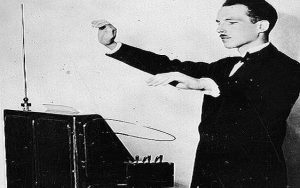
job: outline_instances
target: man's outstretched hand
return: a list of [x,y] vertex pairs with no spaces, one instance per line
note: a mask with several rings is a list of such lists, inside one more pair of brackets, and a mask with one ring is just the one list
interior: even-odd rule
[[216,97],[219,96],[219,92],[218,86],[215,82],[215,81],[209,78],[201,78],[199,79],[191,77],[179,72],[168,72],[170,73],[166,73],[158,74],[154,76],[147,80],[147,84],[150,86],[163,86],[169,84],[174,81],[179,83],[175,86],[178,88],[183,89],[197,90],[201,90],[206,94]]

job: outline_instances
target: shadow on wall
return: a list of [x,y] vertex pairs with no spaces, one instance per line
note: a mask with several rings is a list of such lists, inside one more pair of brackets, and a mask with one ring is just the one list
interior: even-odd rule
[[[283,146],[284,153],[286,160],[287,167],[288,173],[288,180],[290,188],[296,188],[300,187],[300,97],[299,97],[293,108],[287,121],[288,124],[287,129],[286,137]],[[300,39],[299,35],[300,31],[300,20],[296,17],[291,16],[286,14],[279,14],[279,19],[273,34],[272,37],[277,40],[276,46],[282,51],[294,59],[299,59],[300,53],[299,55],[300,49]]]
[[291,188],[296,188],[300,187],[300,97],[299,97],[291,112],[291,113],[287,121],[288,123],[287,131],[285,140],[283,145],[283,149],[286,160],[286,162],[288,173],[288,181]]
[[279,18],[275,28],[274,29],[271,33],[271,37],[275,40],[276,40],[276,46],[282,51],[292,58],[294,59],[298,59],[299,61],[300,55],[300,39],[299,35],[300,31],[300,21],[297,17],[286,14],[279,13]]

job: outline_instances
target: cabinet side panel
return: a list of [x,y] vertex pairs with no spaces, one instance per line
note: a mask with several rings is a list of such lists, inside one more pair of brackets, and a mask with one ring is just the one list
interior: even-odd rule
[[5,143],[6,153],[7,175],[7,188],[28,188],[33,187],[35,179],[34,172],[34,159],[32,154],[33,150],[32,135],[33,134],[32,129],[32,121],[29,117],[25,116],[10,115],[5,114]]

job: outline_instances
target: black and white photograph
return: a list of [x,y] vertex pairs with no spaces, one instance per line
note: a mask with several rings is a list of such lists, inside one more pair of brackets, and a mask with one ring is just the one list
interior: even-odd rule
[[276,1],[272,0],[128,0],[2,0],[0,8],[0,74],[0,188],[194,188],[300,188],[300,2],[296,0]]

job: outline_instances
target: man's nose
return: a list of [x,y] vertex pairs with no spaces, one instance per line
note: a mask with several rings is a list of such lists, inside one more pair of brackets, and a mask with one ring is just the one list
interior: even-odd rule
[[225,29],[223,25],[223,24],[220,23],[217,28],[217,30],[216,28],[217,33],[225,33]]

